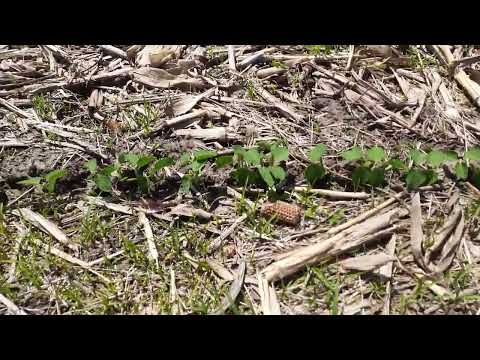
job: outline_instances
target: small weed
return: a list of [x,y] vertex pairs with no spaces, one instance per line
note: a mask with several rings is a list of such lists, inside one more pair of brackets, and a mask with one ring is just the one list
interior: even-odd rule
[[415,48],[411,47],[410,47],[407,52],[410,67],[414,68],[415,69],[420,69],[424,68],[428,66],[432,66],[439,65],[437,61],[434,57],[425,55],[424,53]]
[[319,268],[311,268],[316,277],[324,287],[326,290],[326,294],[325,301],[327,305],[331,315],[339,315],[339,295],[341,279],[339,278],[332,279],[328,279],[326,275],[324,270]]
[[107,223],[102,220],[96,211],[92,211],[92,208],[89,208],[86,213],[81,222],[80,234],[79,234],[81,245],[90,245],[97,241],[107,238],[112,228]]
[[35,177],[26,179],[27,180],[18,181],[17,184],[31,186],[41,186],[43,190],[49,193],[53,193],[55,190],[55,186],[58,180],[66,176],[69,172],[65,169],[58,169],[50,172],[43,176],[39,177]]
[[306,47],[309,54],[312,55],[319,56],[323,54],[327,55],[331,53],[334,48],[334,46],[332,45],[307,45]]
[[270,64],[273,67],[281,68],[283,69],[287,69],[288,67],[287,65],[280,61],[276,60],[272,60]]
[[256,100],[257,98],[253,83],[251,80],[248,80],[246,83],[246,90],[247,98],[251,99],[252,100]]
[[55,113],[55,109],[52,103],[47,100],[44,96],[39,95],[35,95],[33,98],[32,103],[35,110],[40,119],[45,120],[53,120]]
[[143,102],[143,109],[128,109],[125,113],[128,118],[134,123],[136,127],[142,129],[147,135],[151,130],[151,125],[155,122],[159,115],[159,113],[157,109],[152,103],[148,102]]
[[328,221],[329,225],[334,226],[338,224],[344,219],[345,219],[345,214],[344,209],[339,209],[332,213],[333,214],[328,215]]

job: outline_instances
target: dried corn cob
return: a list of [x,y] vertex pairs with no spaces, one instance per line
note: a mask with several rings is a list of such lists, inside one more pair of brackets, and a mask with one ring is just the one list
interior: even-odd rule
[[270,217],[274,216],[278,222],[284,223],[290,225],[296,225],[300,222],[302,213],[301,209],[298,205],[292,204],[287,203],[282,201],[277,201],[273,203],[268,202],[263,205],[260,211],[260,214],[265,217]]

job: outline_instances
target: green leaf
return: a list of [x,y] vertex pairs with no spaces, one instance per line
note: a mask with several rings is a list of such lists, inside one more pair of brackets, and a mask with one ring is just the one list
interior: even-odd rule
[[480,160],[480,148],[472,148],[466,152],[464,158],[468,160],[471,160],[476,161]]
[[192,171],[197,172],[201,170],[204,164],[204,162],[199,162],[201,161],[194,160],[191,165],[191,167]]
[[155,160],[155,157],[150,155],[148,155],[146,156],[140,157],[137,162],[136,167],[137,170],[140,171],[144,170],[149,164]]
[[58,169],[48,173],[45,177],[46,183],[47,181],[46,187],[47,191],[51,193],[54,192],[55,185],[58,180],[63,177],[67,175],[67,170],[63,169]]
[[112,173],[119,169],[117,164],[112,164],[102,169],[99,173],[105,176],[109,177],[113,174]]
[[205,161],[209,159],[217,156],[217,152],[216,151],[208,150],[200,150],[194,153],[194,159],[200,162]]
[[458,159],[458,155],[455,151],[451,150],[446,150],[448,151],[444,151],[444,153],[446,157],[446,161],[457,161]]
[[181,180],[181,185],[180,190],[185,193],[191,192],[190,191],[192,184],[192,177],[188,175],[184,175]]
[[136,179],[137,185],[141,192],[146,193],[150,192],[149,191],[149,186],[147,177],[143,176],[137,176]]
[[386,155],[384,149],[380,147],[376,146],[371,148],[367,151],[367,159],[375,162],[379,162],[385,159]]
[[305,177],[308,183],[312,186],[316,184],[318,180],[322,179],[325,175],[325,170],[322,164],[311,164],[306,168],[305,173]]
[[96,171],[97,167],[97,161],[96,159],[92,159],[88,161],[83,165],[93,174]]
[[429,165],[436,168],[443,164],[443,163],[447,161],[447,157],[443,151],[435,150],[433,150],[427,155],[426,160]]
[[231,175],[232,177],[238,185],[242,186],[246,186],[246,185],[259,183],[261,179],[257,171],[253,171],[249,169],[244,167],[240,167],[233,171]]
[[232,149],[233,147],[234,155],[235,155],[239,156],[243,158],[245,156],[246,150],[244,148],[239,145],[233,145]]
[[412,149],[410,152],[409,156],[415,165],[420,165],[425,162],[426,156],[424,153],[417,149]]
[[190,153],[183,153],[179,159],[181,167],[182,166],[186,165],[191,162],[191,157]]
[[266,141],[259,141],[257,144],[258,147],[260,151],[266,153],[271,152],[272,144]]
[[40,184],[42,179],[42,177],[33,177],[24,180],[18,181],[17,184],[24,185],[30,185],[35,186]]
[[259,167],[258,170],[260,175],[264,181],[270,188],[274,186],[274,180],[270,171],[269,168],[263,167]]
[[244,158],[245,162],[249,165],[255,166],[259,166],[261,163],[261,158],[260,154],[257,149],[254,148],[249,150],[244,153]]
[[370,169],[366,167],[361,166],[356,168],[355,168],[353,172],[352,173],[352,181],[355,187],[366,184],[368,183],[370,176]]
[[112,188],[112,183],[110,177],[107,176],[103,174],[98,174],[94,177],[94,181],[97,187],[103,192],[110,192]]
[[342,153],[342,157],[346,160],[349,161],[353,161],[361,159],[363,157],[363,153],[361,149],[360,148],[356,146],[349,150]]
[[317,162],[321,159],[324,154],[326,150],[326,146],[323,144],[318,144],[311,150],[309,154],[309,158],[311,162]]
[[164,168],[165,167],[170,166],[174,164],[174,160],[170,157],[164,157],[166,158],[162,158],[157,161],[156,162],[154,166],[154,171],[158,171]]
[[124,161],[128,162],[128,163],[134,167],[136,167],[140,157],[139,156],[135,154],[127,153],[128,154],[124,154]]
[[271,149],[271,153],[273,158],[273,162],[275,163],[279,163],[279,162],[288,160],[289,155],[288,150],[288,148],[281,146],[279,146],[275,144],[276,145],[272,145]]
[[281,181],[285,179],[286,175],[286,173],[282,167],[278,166],[273,166],[269,168],[271,173],[276,180]]
[[468,177],[468,168],[465,162],[461,161],[460,161],[456,163],[455,168],[455,172],[457,179],[462,180],[466,180]]
[[229,155],[223,155],[225,156],[220,156],[216,158],[216,165],[218,169],[223,168],[233,163],[233,156]]
[[411,169],[407,174],[405,179],[407,186],[409,190],[415,189],[427,183],[428,179],[427,176],[424,171],[415,169]]
[[394,169],[399,170],[403,170],[407,168],[407,167],[401,160],[397,159],[392,159],[388,161],[388,164]]
[[375,168],[371,169],[369,174],[368,177],[368,182],[371,186],[376,187],[378,187],[384,185],[385,181],[385,175],[384,168]]
[[473,172],[471,175],[470,180],[475,187],[480,188],[480,172],[478,169],[472,168]]
[[426,185],[431,185],[437,182],[438,180],[438,175],[436,171],[431,169],[424,171],[425,175],[426,175],[427,179]]

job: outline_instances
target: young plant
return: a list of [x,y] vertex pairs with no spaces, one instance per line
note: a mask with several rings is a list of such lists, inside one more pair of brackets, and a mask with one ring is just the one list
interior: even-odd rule
[[455,168],[455,172],[458,179],[466,180],[468,177],[475,186],[480,187],[480,170],[479,166],[480,160],[480,148],[473,148],[465,152],[464,156],[462,161],[457,162]]
[[40,95],[35,95],[32,100],[32,103],[35,110],[40,119],[45,120],[50,120],[54,119],[55,113],[55,109],[52,103],[50,102],[44,97]]
[[385,169],[388,163],[386,161],[386,153],[382,147],[375,146],[369,149],[366,152],[357,146],[342,153],[342,157],[346,160],[355,164],[355,168],[352,173],[352,181],[355,188],[366,185],[370,185],[373,187],[379,187],[385,184]]
[[258,148],[254,148],[247,150],[239,146],[234,146],[234,157],[233,161],[236,168],[232,175],[233,178],[238,184],[243,186],[257,184],[266,184],[269,189],[275,190],[275,186],[286,178],[286,171],[279,165],[288,159],[288,148],[275,144],[271,145],[267,144],[261,144]]
[[334,47],[331,45],[307,45],[306,47],[309,53],[309,54],[317,56],[319,56],[323,54],[327,54],[326,55],[330,54]]
[[326,173],[323,164],[322,157],[326,150],[326,146],[322,144],[318,144],[310,151],[309,155],[309,159],[311,163],[305,170],[305,178],[309,184],[309,185],[313,187],[320,180],[324,177]]
[[89,170],[90,174],[89,180],[91,180],[101,192],[105,192],[109,193],[112,189],[112,173],[118,169],[117,163],[106,167],[99,171],[98,168],[96,159],[92,159],[87,161],[84,166]]
[[[121,181],[131,182],[135,183],[139,190],[144,193],[148,193],[150,190],[150,178],[149,174],[145,171],[149,166],[152,163],[157,159],[151,155],[140,155],[129,153],[125,153],[120,155],[118,160],[121,167]],[[133,170],[133,176],[131,175]]]
[[53,193],[55,190],[55,186],[58,180],[66,176],[69,172],[65,169],[58,169],[50,172],[43,176],[30,178],[17,182],[17,184],[24,185],[41,186],[43,190],[49,193]]
[[[453,151],[449,151],[433,150],[428,153],[424,153],[417,149],[412,149],[410,152],[409,157],[412,162],[412,166],[406,174],[405,179],[407,189],[412,190],[422,186],[431,185],[438,181],[438,169],[444,164],[448,162],[457,161],[459,156]],[[459,174],[462,175],[459,170]]]
[[188,153],[184,153],[180,159],[181,165],[187,165],[188,169],[187,173],[182,177],[181,190],[184,192],[189,192],[192,186],[192,185],[196,185],[199,181],[201,172],[206,162],[213,158],[217,157],[217,152],[210,150],[199,150],[192,154]]

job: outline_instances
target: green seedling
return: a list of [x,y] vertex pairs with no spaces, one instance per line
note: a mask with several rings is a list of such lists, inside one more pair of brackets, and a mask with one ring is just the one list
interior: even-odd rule
[[286,147],[276,144],[262,144],[257,147],[247,150],[239,146],[234,146],[234,163],[235,169],[232,173],[233,179],[239,184],[243,186],[257,184],[266,184],[270,190],[275,190],[275,186],[286,178],[286,171],[279,165],[288,159],[289,155]]
[[358,147],[355,147],[342,153],[342,157],[346,160],[355,164],[356,166],[352,173],[352,181],[355,188],[366,185],[370,185],[373,187],[379,187],[385,185],[385,169],[388,164],[386,153],[382,147],[375,146],[365,151]]
[[55,191],[55,187],[58,180],[66,176],[69,172],[65,169],[58,169],[50,172],[43,176],[38,177],[34,177],[23,180],[17,182],[17,184],[31,186],[41,186],[43,190],[49,193],[53,193]]
[[309,184],[309,185],[313,187],[320,180],[325,176],[326,172],[323,163],[322,158],[326,150],[326,146],[323,144],[318,144],[310,151],[309,155],[309,159],[311,163],[305,170],[305,178]]

